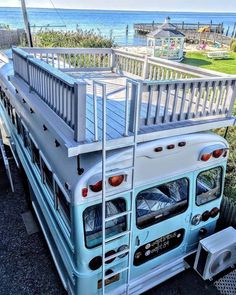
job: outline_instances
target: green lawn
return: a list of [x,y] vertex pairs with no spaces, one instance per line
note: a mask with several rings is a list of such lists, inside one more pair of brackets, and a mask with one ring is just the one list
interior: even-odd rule
[[183,63],[199,67],[226,73],[229,74],[236,74],[236,53],[230,53],[230,58],[228,59],[217,60],[211,59],[207,57],[206,52],[187,52],[186,55],[185,60],[184,58]]

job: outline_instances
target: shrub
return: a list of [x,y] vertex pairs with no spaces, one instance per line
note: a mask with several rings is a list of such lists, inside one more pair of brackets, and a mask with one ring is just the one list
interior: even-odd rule
[[92,30],[87,31],[78,30],[75,32],[71,31],[67,32],[61,31],[54,31],[53,30],[49,31],[39,32],[34,35],[34,44],[39,47],[79,47],[106,48],[111,48],[114,44],[113,40],[105,37],[101,33],[97,33]]
[[231,41],[230,46],[231,51],[236,52],[236,40],[235,39]]

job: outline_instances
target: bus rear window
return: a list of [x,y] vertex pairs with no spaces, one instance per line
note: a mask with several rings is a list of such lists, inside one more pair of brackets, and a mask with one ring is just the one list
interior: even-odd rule
[[[83,214],[83,218],[85,235],[85,243],[87,248],[93,248],[102,244],[102,204],[100,203],[87,208],[86,208]],[[127,229],[127,220],[126,216],[123,216],[112,220],[106,223],[106,238],[113,236],[122,232]],[[126,204],[124,199],[119,198],[114,200],[108,201],[106,203],[106,217],[110,217],[123,212],[126,211]]]
[[220,197],[221,196],[222,188],[222,173],[223,171],[221,167],[217,167],[200,173],[197,178],[196,189],[196,204],[199,206],[207,203]]
[[177,180],[156,186],[149,189],[144,190],[139,193],[136,200],[137,226],[140,228],[144,228],[152,225],[159,222],[172,217],[183,212],[187,209],[188,205],[189,193],[189,182],[187,178],[183,178],[178,180]]

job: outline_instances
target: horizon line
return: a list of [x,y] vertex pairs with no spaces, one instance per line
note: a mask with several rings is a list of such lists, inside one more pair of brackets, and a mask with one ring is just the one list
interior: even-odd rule
[[[176,10],[144,10],[126,9],[106,9],[84,8],[68,8],[56,7],[57,10],[80,10],[103,11],[116,11],[120,12],[124,11],[129,12],[168,12],[174,12],[194,13],[222,13],[220,14],[227,13],[236,14],[236,11],[232,12],[233,11],[202,11],[198,10],[194,11]],[[50,9],[54,10],[56,8],[52,7],[51,8],[49,7],[45,8],[43,7],[30,7],[30,6],[26,8],[29,9]],[[21,9],[21,6],[0,6],[0,8],[17,8]]]

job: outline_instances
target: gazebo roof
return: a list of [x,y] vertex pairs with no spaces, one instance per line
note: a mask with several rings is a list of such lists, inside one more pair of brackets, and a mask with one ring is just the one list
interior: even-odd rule
[[157,29],[151,32],[146,36],[149,38],[155,38],[155,39],[159,38],[163,38],[180,37],[184,37],[186,36],[175,28],[177,27],[170,23],[170,18],[167,18],[163,24]]

